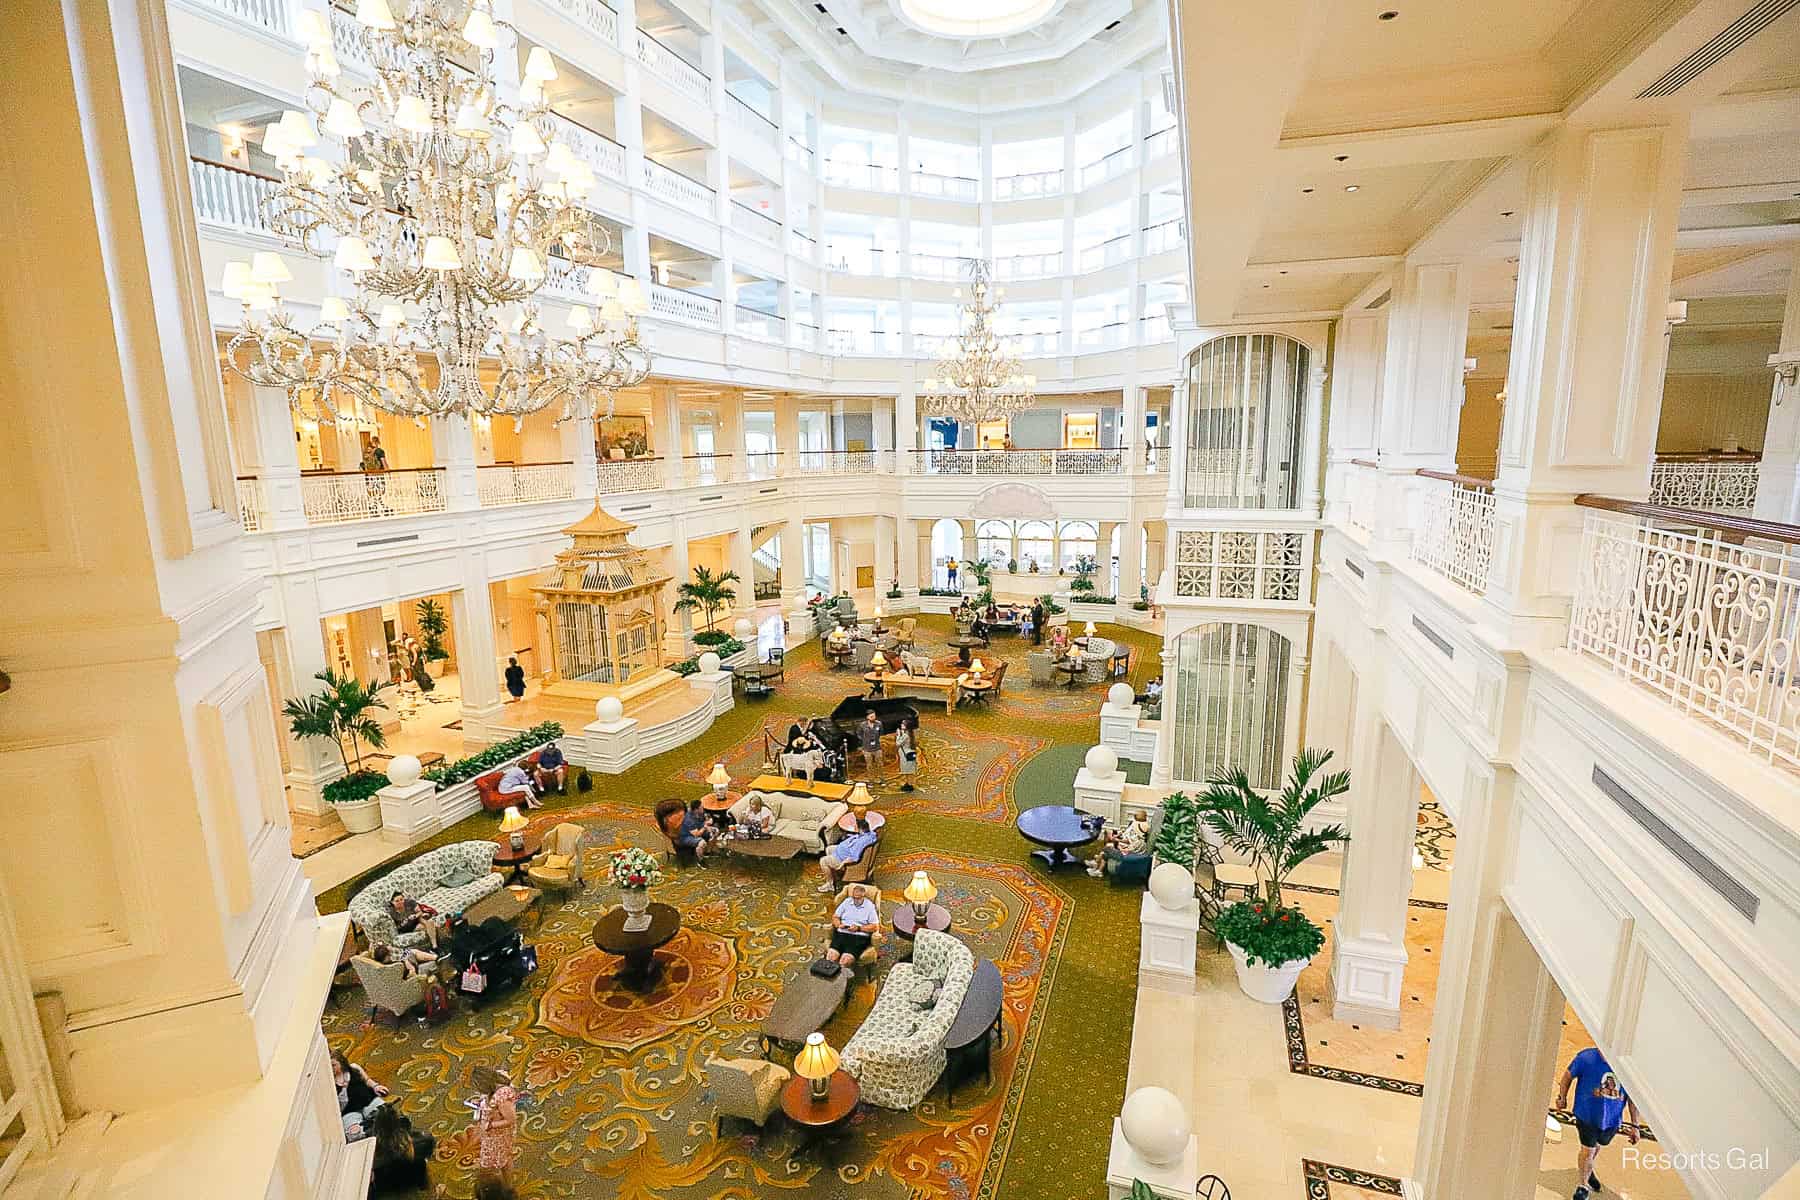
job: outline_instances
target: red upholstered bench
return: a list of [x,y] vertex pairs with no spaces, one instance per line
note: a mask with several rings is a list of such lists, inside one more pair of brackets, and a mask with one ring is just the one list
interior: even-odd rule
[[[475,778],[475,783],[483,808],[491,812],[498,812],[509,806],[512,802],[498,792],[498,786],[507,768],[503,768]],[[536,767],[540,752],[533,752],[520,763],[528,773]]]

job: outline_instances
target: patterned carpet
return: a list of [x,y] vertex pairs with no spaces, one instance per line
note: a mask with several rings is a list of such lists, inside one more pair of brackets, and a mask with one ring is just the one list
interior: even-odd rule
[[[520,990],[437,1025],[363,1026],[359,991],[350,988],[326,1010],[327,1039],[392,1087],[410,1118],[441,1141],[433,1177],[457,1197],[470,1196],[474,1150],[463,1105],[476,1067],[505,1065],[525,1090],[515,1179],[525,1197],[721,1200],[778,1195],[896,1200],[1078,1200],[1101,1197],[1111,1122],[1121,1103],[1135,992],[1138,894],[1069,871],[1050,879],[1012,827],[1019,808],[1066,801],[1082,750],[1095,739],[1102,686],[1065,691],[1030,686],[1019,643],[998,639],[983,661],[1011,661],[1005,691],[986,708],[962,708],[952,717],[921,703],[922,759],[915,793],[898,793],[892,760],[871,784],[888,821],[875,881],[892,894],[920,867],[929,870],[954,918],[952,932],[1001,969],[1005,1036],[990,1085],[974,1079],[948,1104],[940,1087],[911,1113],[864,1107],[831,1159],[812,1153],[790,1162],[795,1136],[777,1121],[762,1137],[735,1123],[716,1138],[702,1065],[709,1057],[758,1054],[756,1031],[786,977],[814,958],[829,922],[810,861],[731,860],[678,870],[653,896],[681,910],[684,931],[664,949],[665,973],[647,995],[619,985],[616,959],[592,949],[589,932],[616,895],[599,883],[523,925],[541,966]],[[793,718],[827,712],[861,680],[825,669],[813,643],[790,655],[787,678],[769,702],[741,703],[698,740],[534,815],[542,828],[570,819],[589,827],[590,865],[613,845],[658,846],[647,812],[661,796],[693,796],[713,761],[723,760],[740,779],[761,768],[763,727],[782,731]],[[889,939],[873,980],[863,977],[825,1033],[840,1048],[866,1013],[888,964],[905,944]],[[1153,637],[1115,628],[1106,632],[1133,646],[1137,682],[1156,667]],[[482,813],[426,844],[494,837],[494,817]],[[947,618],[922,619],[920,645],[942,648]],[[330,912],[375,871],[319,898]]]

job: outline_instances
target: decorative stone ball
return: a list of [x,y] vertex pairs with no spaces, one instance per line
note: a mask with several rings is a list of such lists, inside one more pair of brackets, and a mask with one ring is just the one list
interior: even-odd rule
[[700,655],[697,663],[699,672],[708,674],[720,672],[722,663],[720,657],[716,652],[708,651]]
[[747,618],[739,618],[733,626],[733,634],[736,639],[748,643],[753,639],[755,632],[755,625]]
[[1130,684],[1123,682],[1117,682],[1110,687],[1107,694],[1107,700],[1110,705],[1116,708],[1125,708],[1131,706],[1135,700],[1135,694]]
[[1118,759],[1116,752],[1104,744],[1100,744],[1088,749],[1085,758],[1085,765],[1090,775],[1097,779],[1110,779],[1117,773]]
[[1166,1164],[1176,1161],[1186,1148],[1192,1131],[1189,1117],[1179,1099],[1166,1089],[1152,1086],[1138,1089],[1126,1098],[1121,1113],[1121,1128],[1126,1140],[1141,1157],[1153,1164]]
[[1149,875],[1148,889],[1158,905],[1168,910],[1177,911],[1191,907],[1194,901],[1194,878],[1190,870],[1179,863],[1167,862],[1156,867]]
[[603,724],[615,724],[623,718],[623,707],[622,702],[617,696],[607,696],[599,699],[596,704],[595,709],[597,720]]
[[388,765],[387,776],[391,784],[402,787],[410,786],[418,781],[421,775],[422,768],[419,758],[409,754],[403,754],[394,757]]

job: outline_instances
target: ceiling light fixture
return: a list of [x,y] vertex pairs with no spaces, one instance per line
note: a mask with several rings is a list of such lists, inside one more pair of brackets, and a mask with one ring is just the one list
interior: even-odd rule
[[1387,10],[1378,14],[1378,20],[1383,21],[1390,21],[1396,18],[1400,13],[1396,10]]
[[1313,193],[1315,189],[1309,186],[1301,189],[1302,194],[1309,194]]
[[[967,422],[1002,419],[1034,406],[1036,378],[1025,373],[1020,362],[1004,350],[995,327],[1000,290],[992,286],[992,263],[977,258],[969,262],[970,298],[959,306],[958,333],[937,364],[937,375],[926,379],[924,388],[928,410]],[[964,300],[960,288],[954,294],[959,301]]]
[[1344,191],[1348,193],[1354,193],[1360,190],[1359,185],[1353,184],[1345,185]]

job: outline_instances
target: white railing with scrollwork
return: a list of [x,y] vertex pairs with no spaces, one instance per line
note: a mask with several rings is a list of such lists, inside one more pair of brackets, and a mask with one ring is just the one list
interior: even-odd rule
[[571,499],[574,494],[573,464],[569,462],[502,464],[477,467],[477,494],[481,507],[494,507]]
[[717,299],[661,284],[652,284],[649,306],[653,315],[690,324],[716,329],[721,325],[721,304]]
[[1301,602],[1304,598],[1305,534],[1297,531],[1208,529],[1180,531],[1177,535],[1174,582],[1177,596],[1193,599],[1229,601]]
[[335,54],[341,66],[349,70],[372,76],[373,72],[361,30],[352,13],[332,3],[327,8]]
[[[884,452],[865,450],[802,450],[795,451],[791,459],[793,473],[800,475],[830,475],[867,474],[880,470],[878,455]],[[891,471],[891,461],[886,468]]]
[[713,189],[655,161],[646,159],[644,164],[646,188],[650,194],[674,206],[704,217],[713,217],[714,194]]
[[1044,449],[982,450],[941,449],[914,452],[924,456],[924,474],[943,475],[1025,475],[1104,476],[1121,474],[1123,467],[1123,452],[1117,449]]
[[552,113],[552,126],[558,137],[568,143],[572,152],[594,170],[600,178],[623,183],[625,179],[625,152],[621,145],[603,134],[588,128],[571,119]]
[[994,196],[996,200],[1023,199],[1059,195],[1063,190],[1063,171],[1058,169],[996,177],[994,181]]
[[445,472],[441,467],[374,472],[343,472],[301,476],[302,504],[309,524],[322,525],[446,511],[447,495]]
[[656,490],[664,486],[662,459],[650,457],[633,459],[611,459],[598,461],[596,474],[598,490],[603,494],[612,494]]
[[1651,503],[1721,513],[1750,513],[1755,509],[1760,463],[1748,461],[1658,461],[1652,467],[1649,499]]
[[1495,529],[1495,498],[1491,487],[1482,487],[1436,478],[1423,491],[1420,522],[1414,533],[1410,557],[1477,596],[1484,593],[1493,556]]
[[1772,763],[1800,770],[1800,677],[1795,668],[1800,649],[1800,549],[1793,544],[1756,539],[1740,544],[1735,535],[1700,527],[1669,528],[1636,517],[1600,512],[1587,514],[1567,647],[1651,690],[1676,709],[1708,720]]
[[577,265],[565,259],[552,255],[547,258],[545,265],[546,270],[542,288],[544,292],[572,299],[587,299],[592,270]]
[[235,481],[241,524],[246,532],[256,532],[268,527],[267,505],[262,480],[254,477],[240,477]]
[[290,29],[289,13],[290,7],[286,0],[204,0],[205,5],[244,23],[252,25],[275,34],[286,35]]
[[619,31],[617,14],[612,8],[598,0],[554,0],[555,6],[577,24],[583,27],[604,43],[617,47]]
[[703,104],[710,103],[710,80],[709,76],[676,54],[648,33],[639,30],[637,45],[637,60],[660,79],[681,93]]
[[280,185],[277,180],[239,168],[198,158],[190,158],[190,180],[197,220],[204,223],[257,233],[271,233],[261,208],[262,203]]

